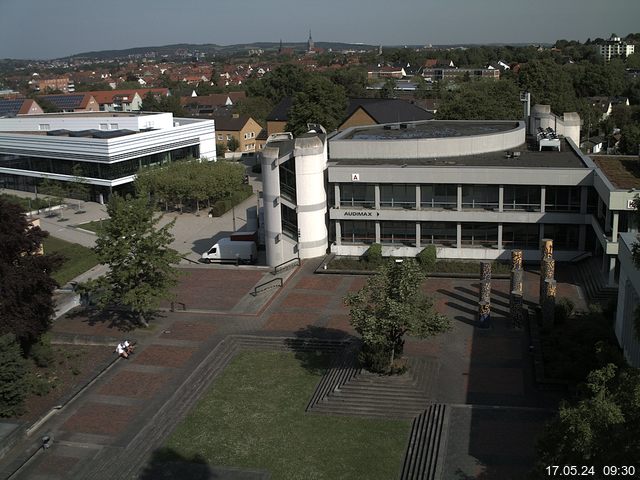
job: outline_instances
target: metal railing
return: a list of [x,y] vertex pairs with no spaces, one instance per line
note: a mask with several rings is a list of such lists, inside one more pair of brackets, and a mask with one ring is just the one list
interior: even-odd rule
[[254,287],[253,296],[255,296],[259,293],[267,290],[273,288],[281,288],[283,285],[283,279],[279,277],[270,280]]
[[[274,269],[272,273],[275,275],[276,274],[280,271],[287,270],[285,269],[290,268],[293,266],[300,266],[300,259],[297,257],[286,261],[274,267]],[[292,264],[295,262],[295,265]]]

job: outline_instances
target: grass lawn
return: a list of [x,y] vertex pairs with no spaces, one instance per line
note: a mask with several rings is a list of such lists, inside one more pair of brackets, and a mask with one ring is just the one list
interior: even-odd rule
[[83,273],[99,263],[93,251],[83,246],[62,240],[49,236],[44,241],[44,248],[45,254],[51,254],[56,253],[62,255],[66,260],[59,270],[52,275],[55,280],[62,286],[77,276]]
[[76,226],[79,228],[97,233],[102,227],[106,226],[109,221],[108,219],[104,219],[106,220],[98,221],[94,221],[78,225]]
[[174,431],[164,448],[155,455],[156,460],[168,462],[189,459],[198,459],[214,466],[238,467],[269,470],[273,479],[389,479],[398,477],[410,429],[410,422],[306,414],[304,410],[321,375],[317,369],[306,369],[292,353],[274,352],[244,352],[239,354],[186,418]]

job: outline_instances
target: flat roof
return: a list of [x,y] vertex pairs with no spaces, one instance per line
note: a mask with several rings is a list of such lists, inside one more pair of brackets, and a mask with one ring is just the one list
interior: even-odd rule
[[93,117],[126,117],[149,116],[162,114],[166,112],[122,112],[92,111],[88,111],[84,112],[75,112],[53,113],[48,113],[22,116],[18,117],[11,117],[14,119],[19,119],[23,118],[27,119],[36,118],[69,117],[78,117],[82,116]]
[[481,167],[528,168],[588,168],[581,158],[573,149],[565,139],[561,139],[561,151],[539,151],[535,145],[535,140],[531,139],[530,143],[524,144],[512,151],[520,152],[519,156],[509,157],[505,151],[499,151],[474,155],[468,155],[448,157],[428,158],[408,158],[391,159],[387,158],[349,159],[334,158],[330,154],[329,163],[338,166],[368,165],[373,166],[420,166],[453,167],[458,166]]
[[636,156],[606,155],[600,155],[596,156],[592,155],[590,157],[603,172],[615,188],[621,189],[640,188],[640,159]]
[[390,124],[372,127],[368,126],[363,128],[357,127],[350,132],[334,140],[394,140],[460,137],[501,133],[516,129],[519,123],[515,121],[448,121],[428,120],[430,121]]

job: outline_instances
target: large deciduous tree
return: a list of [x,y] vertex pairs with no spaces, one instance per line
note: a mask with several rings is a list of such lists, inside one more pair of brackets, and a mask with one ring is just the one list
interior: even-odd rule
[[628,368],[617,373],[617,367],[611,363],[603,368],[591,372],[587,378],[585,395],[574,405],[565,404],[561,406],[558,414],[548,426],[538,443],[540,471],[547,465],[594,465],[598,474],[593,478],[606,478],[602,475],[602,467],[612,465],[640,465],[640,439],[638,432],[640,421],[640,370]]
[[510,120],[523,118],[523,111],[520,101],[520,92],[516,85],[508,80],[479,80],[460,84],[459,88],[446,92],[441,100],[437,114],[437,119],[458,120]]
[[106,275],[88,283],[85,287],[95,295],[99,306],[105,308],[120,306],[127,308],[134,316],[137,321],[147,326],[149,317],[159,305],[161,300],[170,296],[170,289],[177,283],[177,273],[174,266],[180,258],[177,252],[169,247],[174,238],[170,231],[174,221],[158,229],[159,218],[155,218],[153,209],[146,198],[123,198],[114,194],[111,198],[107,208],[110,220],[99,232],[94,249],[101,263],[109,267]]
[[0,335],[14,334],[20,343],[25,354],[31,346],[49,328],[54,309],[52,294],[57,285],[50,274],[63,263],[61,257],[54,255],[40,255],[42,242],[48,234],[37,227],[33,227],[21,211],[19,206],[0,198]]
[[402,353],[405,333],[420,338],[426,338],[448,330],[451,326],[448,318],[438,313],[434,308],[432,299],[423,295],[421,291],[421,284],[425,277],[423,271],[413,259],[407,259],[399,263],[385,263],[376,274],[368,279],[367,283],[360,291],[350,294],[345,298],[345,302],[350,308],[351,325],[362,337],[364,343],[361,359],[373,371],[388,371],[392,366],[395,358]]
[[325,77],[317,76],[308,81],[305,85],[303,90],[295,95],[292,107],[289,111],[287,130],[297,135],[307,132],[307,123],[315,123],[320,124],[328,131],[333,131],[338,127],[346,112],[347,106],[347,99],[344,89],[339,85],[335,84]]

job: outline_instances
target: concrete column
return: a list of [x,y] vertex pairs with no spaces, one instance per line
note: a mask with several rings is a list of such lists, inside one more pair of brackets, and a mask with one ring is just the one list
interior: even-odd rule
[[539,224],[539,243],[541,243],[543,238],[544,238],[544,224]]
[[597,217],[600,218],[603,216],[603,203],[602,199],[598,196],[597,203]]
[[416,234],[416,247],[419,248],[421,247],[421,226],[419,222],[416,222],[415,228]]
[[541,213],[545,213],[546,195],[546,186],[541,186],[540,203],[540,211]]
[[375,209],[378,210],[380,209],[380,185],[378,184],[377,183],[374,187],[374,195]]
[[499,212],[503,212],[504,210],[504,185],[500,185],[499,188],[499,201],[498,210]]
[[497,242],[497,246],[498,250],[502,250],[503,248],[502,242],[503,230],[503,224],[501,223],[498,224]]
[[611,233],[611,210],[607,208],[605,218],[605,233]]
[[416,210],[421,210],[421,189],[420,184],[417,184],[415,187],[416,201]]
[[381,243],[381,232],[380,223],[381,222],[377,221],[375,223],[375,243]]
[[615,287],[615,276],[616,260],[616,256],[611,256],[609,261],[608,282],[608,286],[611,287]]
[[334,183],[334,195],[335,197],[334,202],[334,206],[335,208],[339,208],[340,206],[340,184],[336,183],[335,185]]
[[463,196],[462,189],[462,185],[457,185],[457,211],[462,211],[462,194]]
[[461,223],[457,223],[457,233],[456,248],[460,249],[461,247],[462,249],[462,227]]
[[261,159],[262,171],[263,193],[263,204],[266,254],[267,264],[272,267],[278,265],[284,261],[282,234],[281,207],[280,202],[280,181],[278,164],[277,163],[279,151],[277,148],[269,148],[264,151]]
[[619,213],[618,211],[614,211],[612,215],[612,242],[617,243],[618,232],[619,224]]
[[583,214],[587,214],[588,196],[588,187],[584,186],[581,187],[580,198],[580,213]]
[[586,245],[586,225],[580,225],[579,228],[579,238],[578,249],[581,251],[585,251]]
[[335,225],[335,235],[336,235],[335,239],[336,245],[340,246],[341,244],[341,223],[339,220],[335,220],[337,221],[334,221]]

